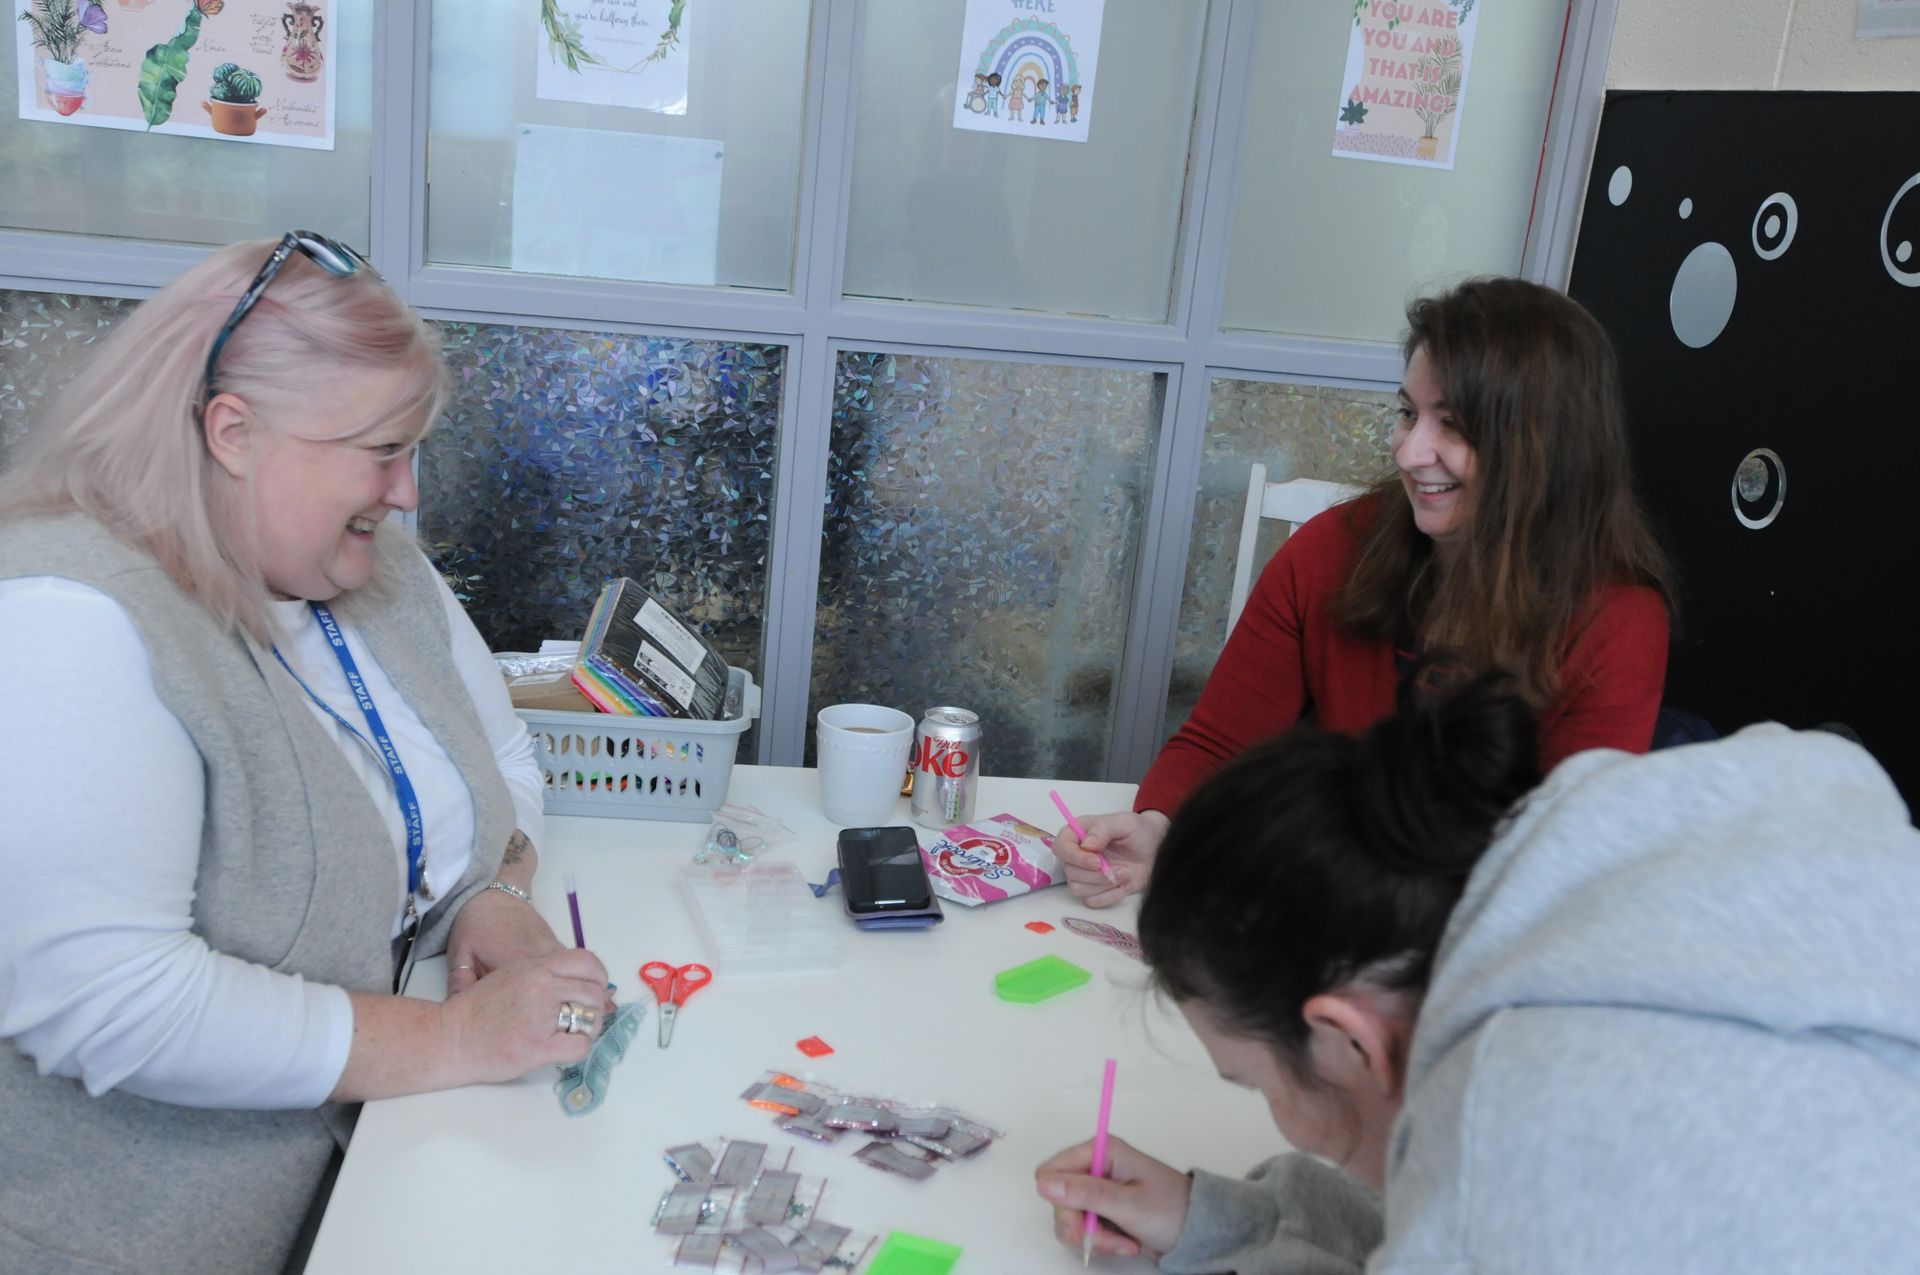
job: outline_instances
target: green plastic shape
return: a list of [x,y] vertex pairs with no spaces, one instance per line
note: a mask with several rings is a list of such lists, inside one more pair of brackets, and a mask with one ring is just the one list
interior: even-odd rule
[[963,1250],[958,1246],[904,1232],[896,1231],[890,1233],[868,1269],[867,1275],[945,1275],[952,1270]]
[[1019,1003],[1037,1003],[1084,985],[1091,980],[1090,972],[1055,955],[1049,955],[1003,971],[995,975],[995,991],[1001,1000]]

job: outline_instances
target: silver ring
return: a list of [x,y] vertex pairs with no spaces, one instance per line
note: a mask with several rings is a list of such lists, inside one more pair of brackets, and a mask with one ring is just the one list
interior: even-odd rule
[[598,1011],[567,1000],[560,1008],[556,1022],[556,1029],[571,1034],[591,1034],[598,1020]]
[[469,964],[460,964],[449,967],[449,973],[464,970],[471,972],[474,968]]

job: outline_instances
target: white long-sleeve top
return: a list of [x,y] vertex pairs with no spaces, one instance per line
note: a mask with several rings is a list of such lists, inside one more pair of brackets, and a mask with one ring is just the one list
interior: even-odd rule
[[[95,1096],[113,1088],[180,1105],[254,1109],[312,1107],[327,1099],[344,1070],[353,1036],[348,993],[214,951],[191,928],[205,798],[201,757],[154,689],[146,645],[126,612],[105,594],[72,580],[42,576],[0,581],[0,888],[0,1032],[47,1073],[77,1078]],[[440,896],[471,863],[474,828],[471,795],[450,758],[399,693],[353,626],[342,620],[345,639],[423,805],[427,883]],[[468,690],[511,793],[518,826],[537,846],[543,833],[542,786],[529,735],[515,714],[485,642],[443,583],[455,669]],[[340,665],[305,602],[275,603],[276,645],[307,686],[349,723],[366,728]],[[318,705],[310,704],[385,818],[404,883],[405,828],[386,767]],[[395,898],[395,934],[405,907],[402,892]]]

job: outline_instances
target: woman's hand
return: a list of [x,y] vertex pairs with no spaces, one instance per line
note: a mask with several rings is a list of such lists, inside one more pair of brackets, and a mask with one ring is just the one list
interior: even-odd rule
[[1054,1205],[1054,1230],[1059,1241],[1077,1251],[1082,1243],[1086,1210],[1098,1213],[1101,1222],[1095,1234],[1094,1253],[1123,1257],[1164,1254],[1177,1244],[1189,1210],[1191,1180],[1187,1175],[1138,1151],[1123,1140],[1112,1136],[1107,1145],[1107,1178],[1090,1177],[1092,1142],[1083,1142],[1060,1153],[1036,1168],[1036,1192]]
[[[1053,851],[1063,865],[1070,891],[1090,907],[1099,908],[1114,904],[1146,887],[1156,855],[1170,825],[1170,818],[1157,810],[1138,812],[1121,812],[1092,815],[1081,820],[1087,835],[1083,842],[1067,827],[1056,834]],[[1110,879],[1102,870],[1099,855],[1104,854],[1113,874]]]
[[329,1100],[354,1102],[518,1078],[545,1065],[583,1062],[605,1020],[605,1010],[591,1032],[567,1033],[562,1026],[562,1007],[570,1002],[589,1009],[602,1005],[607,980],[604,966],[590,951],[561,948],[543,957],[490,969],[486,979],[464,979],[465,987],[440,1004],[404,996],[350,991],[353,1010],[353,1042],[342,1075]]
[[452,994],[440,1008],[444,1039],[453,1072],[466,1084],[512,1080],[548,1064],[581,1063],[588,1055],[605,1017],[588,1034],[562,1031],[559,1020],[567,1002],[590,1008],[602,1005],[607,980],[604,966],[590,951],[563,948],[546,957],[497,968],[462,992]]
[[[451,927],[447,952],[449,967],[447,986],[449,996],[465,992],[490,973],[511,965],[550,956],[563,949],[550,926],[533,906],[499,889],[483,889],[462,906]],[[581,1002],[588,1005],[600,1005],[605,990],[603,986],[593,999]]]

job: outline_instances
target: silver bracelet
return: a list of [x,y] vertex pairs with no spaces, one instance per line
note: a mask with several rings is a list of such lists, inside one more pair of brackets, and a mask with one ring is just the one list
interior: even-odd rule
[[529,904],[533,903],[532,896],[526,891],[510,883],[500,880],[494,880],[485,888],[503,891],[520,900]]

